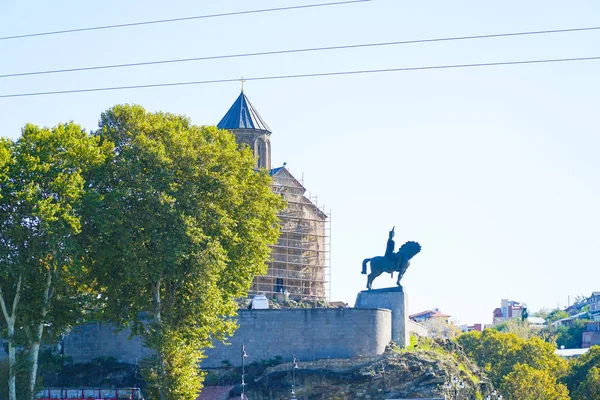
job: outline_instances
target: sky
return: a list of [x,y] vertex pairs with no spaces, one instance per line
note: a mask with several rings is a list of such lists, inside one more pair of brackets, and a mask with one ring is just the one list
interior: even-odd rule
[[[395,225],[397,246],[411,239],[423,245],[403,278],[410,314],[437,307],[460,324],[489,323],[502,298],[525,302],[531,311],[566,306],[570,298],[600,290],[600,156],[600,60],[580,62],[418,71],[246,82],[245,93],[273,131],[271,138],[273,167],[285,163],[332,216],[331,299],[354,303],[357,293],[365,288],[367,278],[360,273],[362,259],[384,254],[388,230]],[[600,26],[600,3],[592,0],[433,1],[372,0],[353,4],[255,14],[0,41],[0,74],[122,63],[289,49],[502,33]],[[190,81],[406,67],[600,56],[600,30],[583,32],[458,41],[230,59],[59,74],[0,78],[0,95],[18,93]],[[16,139],[27,122],[47,127],[73,120],[89,130],[95,129],[101,112],[116,104],[137,103],[154,112],[159,110],[187,115],[198,125],[217,124],[239,94],[240,82],[215,84],[0,99],[0,135]],[[101,2],[0,0],[0,36],[316,3],[320,0],[187,0],[130,2],[107,0]],[[375,280],[374,287],[394,286],[395,282],[386,275]]]

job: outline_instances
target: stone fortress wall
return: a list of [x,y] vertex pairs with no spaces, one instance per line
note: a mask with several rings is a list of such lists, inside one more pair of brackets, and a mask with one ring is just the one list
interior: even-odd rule
[[[239,328],[229,340],[230,346],[215,342],[215,347],[206,351],[207,358],[202,362],[202,367],[207,368],[221,367],[224,361],[236,366],[241,365],[241,343],[244,342],[247,354],[246,363],[270,359],[279,356],[289,360],[293,356],[302,360],[364,357],[382,354],[392,339],[392,312],[386,309],[330,308],[311,308],[309,309],[292,309],[240,310],[238,314]],[[118,361],[132,364],[149,353],[138,337],[129,338],[129,330],[117,332],[110,325],[91,323],[78,327],[64,339],[64,351],[76,363],[88,362],[97,357],[113,357]]]
[[131,364],[136,364],[138,360],[151,354],[149,350],[143,346],[141,338],[136,336],[130,337],[132,332],[128,329],[118,331],[112,325],[98,322],[85,324],[75,327],[64,339],[64,354],[71,357],[74,363],[84,363],[89,362],[96,358],[112,357],[118,361]]

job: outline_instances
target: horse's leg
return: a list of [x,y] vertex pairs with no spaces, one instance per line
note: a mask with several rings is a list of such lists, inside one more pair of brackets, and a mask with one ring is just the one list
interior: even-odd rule
[[376,278],[382,274],[384,272],[381,270],[377,271],[372,271],[371,274],[368,275],[368,279],[367,288],[370,290],[372,290],[372,283],[374,280]]
[[368,276],[367,289],[370,290],[372,290],[372,283],[373,281],[378,275],[377,276],[373,270]]
[[367,274],[367,266],[366,264],[372,259],[368,258],[364,260],[363,261],[362,265],[362,269],[361,273],[363,274]]

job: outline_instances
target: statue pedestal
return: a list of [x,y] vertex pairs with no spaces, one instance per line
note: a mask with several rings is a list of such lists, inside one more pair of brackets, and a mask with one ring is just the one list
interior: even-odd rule
[[376,308],[387,309],[392,312],[392,339],[399,347],[407,347],[410,342],[410,335],[408,331],[408,316],[407,297],[401,287],[391,288],[362,291],[358,293],[354,308]]

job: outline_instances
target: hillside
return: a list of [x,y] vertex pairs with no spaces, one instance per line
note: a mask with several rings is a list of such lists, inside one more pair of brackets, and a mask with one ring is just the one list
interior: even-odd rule
[[[440,398],[447,394],[453,394],[456,388],[457,399],[482,399],[493,390],[491,386],[475,365],[466,358],[460,347],[450,342],[422,340],[407,351],[389,347],[385,354],[374,358],[323,360],[306,362],[300,360],[295,375],[295,394],[298,399],[331,400],[410,398]],[[260,365],[252,365],[248,368],[246,393],[251,400],[289,399],[293,382],[293,378],[290,361],[260,370]],[[225,373],[214,371],[211,381],[221,384],[228,383],[239,383],[239,369],[232,369]],[[464,388],[458,388],[458,384],[452,389],[445,387],[455,377],[464,384]]]

